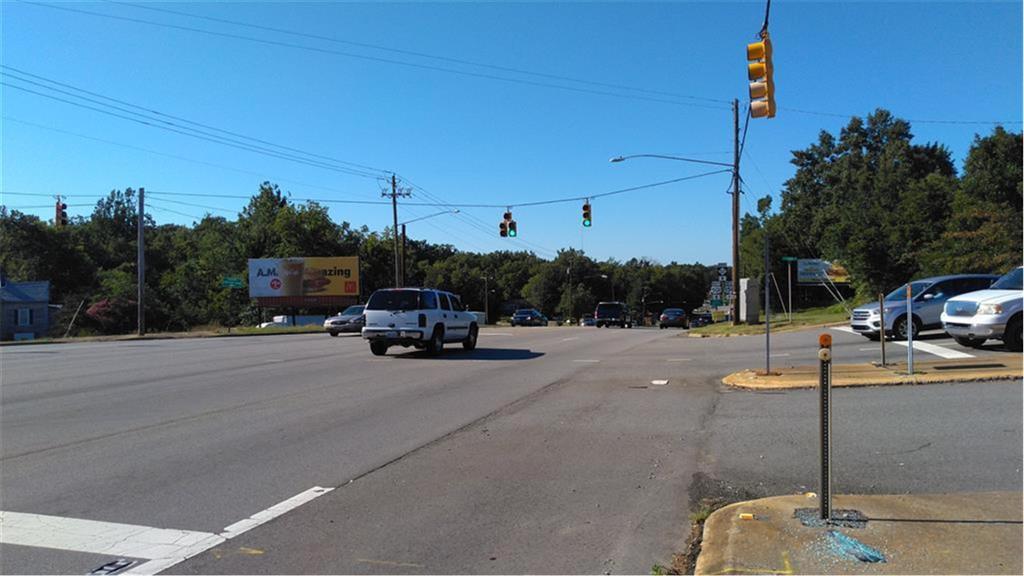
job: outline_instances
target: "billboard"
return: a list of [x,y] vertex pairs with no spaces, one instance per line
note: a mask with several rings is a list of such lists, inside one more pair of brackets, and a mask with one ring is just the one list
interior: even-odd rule
[[797,284],[818,284],[829,282],[836,284],[844,284],[849,283],[849,274],[846,269],[839,264],[818,259],[797,259]]
[[248,259],[249,287],[249,296],[269,304],[292,305],[296,306],[338,303],[359,298],[359,257],[291,257],[287,258]]

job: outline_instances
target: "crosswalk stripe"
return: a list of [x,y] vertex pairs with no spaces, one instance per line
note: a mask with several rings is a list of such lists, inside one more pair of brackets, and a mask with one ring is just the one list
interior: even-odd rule
[[[914,341],[913,344],[914,349],[941,357],[947,359],[960,359],[973,358],[976,356],[973,355],[932,344],[918,341]],[[907,348],[907,342],[894,342],[899,345]]]

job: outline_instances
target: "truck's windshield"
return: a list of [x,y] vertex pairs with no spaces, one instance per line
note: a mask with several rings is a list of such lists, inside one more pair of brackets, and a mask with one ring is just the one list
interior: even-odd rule
[[1017,268],[998,279],[995,283],[992,284],[991,289],[1004,290],[1020,290],[1024,289],[1024,268]]

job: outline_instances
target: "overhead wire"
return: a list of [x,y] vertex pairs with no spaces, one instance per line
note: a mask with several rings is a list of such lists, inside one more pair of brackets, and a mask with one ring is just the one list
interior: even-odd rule
[[101,108],[34,90],[1,80],[0,84],[22,91],[69,104],[152,127],[227,146],[328,170],[362,177],[379,178],[387,171],[372,173],[311,158],[306,158],[287,152],[281,152],[260,145],[250,144],[232,137],[221,136],[202,130],[176,124],[170,121],[102,102],[92,98],[73,93],[19,77],[8,72],[0,72],[0,74],[16,81],[37,86],[44,89],[101,106]]
[[[198,122],[179,116],[165,113],[148,107],[142,106],[120,99],[108,96],[76,86],[35,74],[4,64],[0,64],[0,68],[15,72],[17,74],[55,85],[139,110],[157,117],[166,118],[262,144],[339,164],[345,165],[375,174],[390,174],[389,170],[372,167],[367,165],[339,159],[283,145],[203,123]],[[41,86],[45,85],[21,79],[20,80]],[[171,125],[175,123],[167,122]]]
[[107,14],[63,6],[20,0],[24,4],[112,19],[233,39],[288,48],[341,56],[407,67],[448,73],[457,75],[487,79],[510,83],[549,88],[581,93],[610,96],[620,98],[649,101],[675,105],[724,110],[729,109],[725,105],[695,102],[687,102],[634,94],[627,94],[513,78],[483,73],[409,62],[380,57],[291,43],[263,38],[259,38],[224,32],[212,31],[193,27],[152,21],[143,19]]
[[133,7],[139,9],[171,14],[265,31],[383,51],[463,65],[492,69],[499,71],[603,87],[699,101],[729,104],[727,100],[690,95],[613,83],[602,82],[568,76],[547,73],[446,56],[355,41],[273,27],[196,14],[136,3],[105,0],[107,3]]
[[347,195],[359,195],[361,194],[340,189],[299,181],[279,178],[265,173],[248,170],[158,151],[147,148],[87,135],[31,122],[5,115],[0,116],[4,120],[75,137],[156,155],[239,173],[253,175],[277,183],[293,184],[299,186]]

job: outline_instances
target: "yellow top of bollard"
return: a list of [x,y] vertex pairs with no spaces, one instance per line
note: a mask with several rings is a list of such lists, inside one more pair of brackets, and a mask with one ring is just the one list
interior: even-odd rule
[[820,347],[825,348],[831,348],[832,344],[832,336],[826,333],[820,335],[818,341]]

